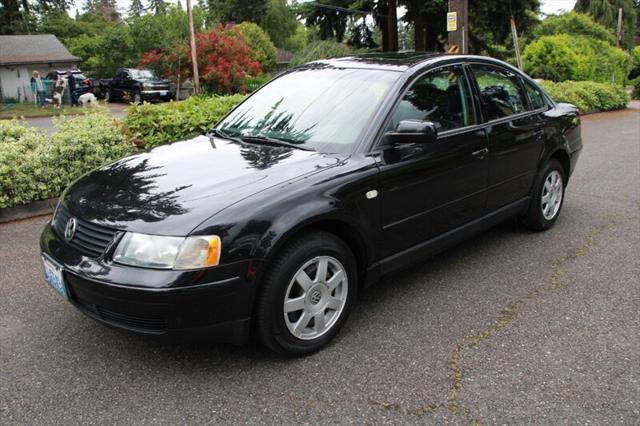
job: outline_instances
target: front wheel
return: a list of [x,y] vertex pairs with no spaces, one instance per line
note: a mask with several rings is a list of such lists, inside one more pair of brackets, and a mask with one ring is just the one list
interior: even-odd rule
[[256,316],[258,334],[262,342],[271,349],[279,353],[291,356],[297,356],[313,352],[328,344],[335,336],[346,320],[356,294],[357,284],[356,262],[348,246],[341,240],[332,234],[321,232],[315,232],[303,235],[287,246],[274,262],[267,273],[258,302]]
[[136,104],[140,104],[142,101],[142,97],[140,91],[135,90],[133,94],[133,103]]
[[553,226],[559,215],[564,201],[564,192],[566,181],[564,169],[556,159],[552,159],[546,163],[537,177],[533,187],[531,201],[530,205],[526,213],[520,218],[520,222],[527,228],[537,231],[543,231],[549,229]]

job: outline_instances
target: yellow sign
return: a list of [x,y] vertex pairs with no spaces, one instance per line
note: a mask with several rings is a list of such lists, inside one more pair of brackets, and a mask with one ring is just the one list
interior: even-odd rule
[[448,50],[448,53],[456,54],[460,52],[460,50],[459,46],[454,44],[455,45],[451,45]]
[[457,31],[457,12],[451,12],[447,13],[447,31],[450,32]]

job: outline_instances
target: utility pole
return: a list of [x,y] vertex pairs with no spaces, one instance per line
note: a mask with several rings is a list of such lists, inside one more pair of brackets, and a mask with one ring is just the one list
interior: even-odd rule
[[188,22],[190,38],[191,55],[193,70],[193,77],[194,93],[199,95],[200,91],[199,76],[198,69],[197,56],[194,30],[193,21],[192,11],[191,0],[186,0],[187,6]]
[[618,19],[616,37],[616,46],[619,48],[621,44],[622,36],[622,22],[623,24],[622,18],[623,12],[623,8],[619,8]]
[[468,0],[449,0],[449,12],[447,16],[448,41],[449,49],[452,53],[457,53],[468,54]]
[[521,70],[523,70],[520,50],[516,23],[515,18],[512,14],[510,21],[511,21],[511,25],[512,35],[518,68]]

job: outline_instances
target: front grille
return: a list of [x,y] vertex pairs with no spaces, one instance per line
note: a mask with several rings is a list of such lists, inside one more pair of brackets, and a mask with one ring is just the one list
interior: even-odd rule
[[90,303],[81,299],[76,296],[74,299],[80,308],[96,316],[104,321],[129,328],[155,333],[161,333],[167,330],[167,323],[166,319],[158,316],[152,317],[133,315],[113,311],[105,308],[99,305]]
[[[108,228],[82,220],[76,217],[76,229],[73,238],[68,243],[89,257],[96,258],[103,254],[109,245],[113,240],[117,231],[113,229]],[[65,229],[69,220],[72,216],[60,205],[56,212],[53,222],[53,227],[57,232],[61,238],[65,239]]]

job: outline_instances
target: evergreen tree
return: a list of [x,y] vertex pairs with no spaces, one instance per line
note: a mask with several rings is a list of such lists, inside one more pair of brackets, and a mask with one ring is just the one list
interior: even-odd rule
[[246,22],[250,22],[259,23],[263,17],[267,8],[267,0],[208,0],[208,8],[217,20],[224,23],[233,22],[237,23]]
[[131,17],[139,17],[144,14],[145,9],[141,1],[142,0],[132,0],[131,6],[130,7],[128,11],[128,15]]
[[116,0],[86,0],[85,4],[85,8],[86,12],[95,15],[99,16],[109,21],[118,21],[122,18],[117,10],[117,5]]
[[628,49],[633,47],[634,36],[638,33],[637,22],[640,3],[636,0],[577,0],[574,11],[588,14],[596,21],[610,30],[617,32],[618,12],[621,7],[623,11],[623,17],[621,46]]
[[166,13],[167,9],[167,5],[164,0],[150,0],[148,9],[152,11],[156,15],[163,15]]

